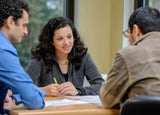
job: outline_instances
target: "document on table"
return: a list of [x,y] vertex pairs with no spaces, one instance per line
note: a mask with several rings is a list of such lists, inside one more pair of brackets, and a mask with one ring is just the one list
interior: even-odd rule
[[87,95],[85,96],[64,96],[67,98],[74,99],[78,99],[78,100],[90,103],[94,103],[97,104],[97,105],[102,107],[102,105],[101,101],[99,97],[99,95]]
[[98,106],[102,106],[102,104],[98,95],[94,96],[89,96],[91,95],[87,96],[89,95],[85,96],[63,96],[66,98],[62,100],[53,100],[45,101],[45,106],[61,106],[66,105],[81,104],[94,103],[98,105]]
[[78,100],[72,100],[68,99],[64,99],[62,100],[53,100],[45,101],[45,106],[60,106],[67,105],[80,104],[85,104],[89,103],[84,101]]

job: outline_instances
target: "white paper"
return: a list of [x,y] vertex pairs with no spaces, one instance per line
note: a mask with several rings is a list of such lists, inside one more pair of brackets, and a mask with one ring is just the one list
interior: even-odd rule
[[66,105],[81,104],[93,103],[97,104],[97,105],[102,107],[102,104],[100,99],[98,95],[93,95],[95,96],[91,95],[88,95],[84,96],[64,96],[65,99],[61,100],[53,100],[45,101],[45,106],[61,106]]
[[99,95],[88,95],[84,96],[64,96],[69,99],[70,98],[71,99],[75,99],[86,102],[90,103],[94,103],[97,104],[97,105],[102,107],[102,103],[99,97]]
[[84,101],[78,100],[74,100],[65,99],[61,100],[53,100],[45,101],[45,106],[60,106],[67,105],[80,104],[85,104],[89,103]]

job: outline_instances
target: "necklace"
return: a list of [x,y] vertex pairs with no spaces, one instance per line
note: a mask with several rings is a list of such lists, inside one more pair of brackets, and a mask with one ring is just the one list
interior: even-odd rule
[[62,65],[66,65],[70,62],[68,61],[64,62],[66,63],[60,63],[58,60],[58,64]]

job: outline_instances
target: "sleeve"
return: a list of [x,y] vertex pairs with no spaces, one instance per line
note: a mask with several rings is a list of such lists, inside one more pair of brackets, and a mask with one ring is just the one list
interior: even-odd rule
[[108,74],[107,80],[103,83],[101,88],[100,91],[100,98],[104,107],[107,108],[114,108],[119,107],[121,102],[122,102],[122,99],[126,92],[128,88],[128,75],[126,65],[124,60],[121,56],[121,55],[117,53],[115,59],[114,63],[112,68]]
[[90,86],[83,87],[81,90],[83,95],[83,93],[84,91],[86,95],[98,95],[99,93],[100,88],[102,84],[103,81],[104,83],[104,80],[98,70],[98,69],[95,64],[91,58],[89,54],[86,54],[86,55],[85,59],[86,58],[84,62],[84,67],[85,75],[87,79],[90,84]]
[[27,66],[26,69],[26,71],[30,76],[33,81],[34,84],[38,85],[38,81],[40,76],[42,72],[41,73],[42,68],[42,64],[41,61],[33,58],[32,60],[31,58],[31,60]]
[[13,94],[13,98],[15,99],[15,103],[18,104],[23,103],[26,108],[31,109],[38,109],[43,108],[45,104],[44,102],[44,98],[45,92],[40,89],[36,86],[34,85],[31,79],[28,75],[24,70],[20,64],[18,56],[16,51],[8,50],[1,50],[0,53],[0,77],[1,75],[0,81],[5,84],[8,88],[12,90]]
[[0,82],[0,115],[3,113],[4,115],[4,106],[3,108],[5,100],[7,94],[8,88],[5,86]]

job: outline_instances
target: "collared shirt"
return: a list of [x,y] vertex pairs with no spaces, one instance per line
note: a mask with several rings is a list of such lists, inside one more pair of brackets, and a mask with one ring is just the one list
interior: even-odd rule
[[13,98],[15,99],[15,103],[18,104],[23,103],[25,107],[29,108],[30,109],[36,109],[43,108],[44,106],[44,99],[45,92],[40,89],[36,86],[34,85],[31,79],[27,73],[24,70],[21,65],[19,61],[19,58],[16,50],[13,46],[12,44],[6,36],[0,30],[0,102],[1,108],[2,108],[6,94],[8,89],[11,89],[13,93]]
[[107,81],[103,83],[100,92],[100,97],[104,107],[107,108],[114,108],[122,104],[126,99],[137,96],[138,95],[160,95],[160,43],[160,32],[151,32],[145,35],[141,39],[137,41],[133,44],[117,52],[113,66],[108,75]]

